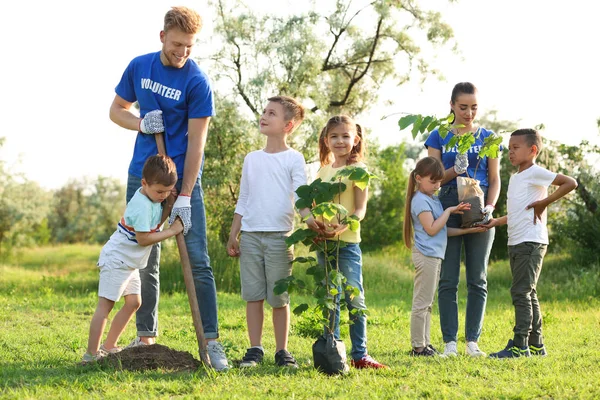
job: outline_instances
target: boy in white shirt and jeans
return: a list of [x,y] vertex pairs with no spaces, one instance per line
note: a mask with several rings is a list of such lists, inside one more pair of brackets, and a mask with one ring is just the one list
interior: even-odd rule
[[[304,156],[287,145],[286,139],[300,124],[304,118],[304,107],[294,99],[286,96],[271,97],[260,119],[260,132],[267,137],[266,148],[248,153],[244,161],[239,196],[227,246],[228,255],[240,258],[240,269],[242,297],[247,303],[246,314],[248,332],[251,346],[247,351],[241,363],[240,367],[253,367],[262,362],[264,351],[261,343],[264,317],[264,299],[273,307],[273,322],[276,345],[275,361],[278,366],[298,367],[297,362],[287,350],[290,317],[288,292],[275,296],[273,292],[275,282],[290,276],[292,272],[293,248],[286,245],[285,240],[293,229],[295,190],[307,181]],[[310,216],[306,222],[311,229],[319,230],[319,224]],[[304,217],[310,214],[310,209],[301,209],[300,214]]]
[[[508,341],[506,348],[496,353],[490,354],[491,358],[511,358],[534,355],[546,356],[542,333],[542,315],[538,301],[536,289],[548,243],[547,216],[546,208],[552,203],[558,200],[577,187],[576,181],[571,177],[549,171],[535,164],[535,160],[541,148],[541,136],[535,129],[519,129],[512,133],[509,142],[509,156],[511,164],[518,167],[518,171],[510,179],[507,192],[507,215],[490,221],[487,227],[491,227],[508,224],[508,246],[512,278],[511,295],[515,311],[514,338]],[[559,186],[549,197],[547,188],[551,185]]]

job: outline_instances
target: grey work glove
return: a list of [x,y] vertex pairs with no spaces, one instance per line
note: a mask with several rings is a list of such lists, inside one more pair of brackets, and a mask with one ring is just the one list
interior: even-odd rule
[[154,110],[147,113],[140,121],[139,127],[139,131],[146,134],[153,134],[160,133],[164,132],[164,126],[162,112],[161,110]]
[[459,175],[463,174],[467,171],[468,165],[468,157],[466,153],[463,154],[459,153],[456,155],[454,167],[455,172]]
[[191,217],[191,197],[186,195],[179,195],[176,200],[173,206],[169,219],[169,224],[172,224],[176,217],[180,218],[183,224],[183,234],[186,235],[192,226]]
[[495,208],[493,205],[489,204],[484,207],[481,211],[484,216],[483,220],[478,224],[482,225],[486,225],[493,218],[492,215]]

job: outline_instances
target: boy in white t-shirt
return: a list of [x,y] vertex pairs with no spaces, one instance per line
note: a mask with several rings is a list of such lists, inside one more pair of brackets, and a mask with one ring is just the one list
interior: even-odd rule
[[[546,349],[543,343],[542,328],[542,315],[538,301],[536,289],[548,243],[547,218],[547,207],[577,187],[576,181],[571,177],[549,171],[535,164],[535,160],[541,148],[541,136],[535,129],[519,129],[512,133],[509,142],[509,158],[512,166],[518,166],[518,170],[510,179],[507,192],[507,216],[492,219],[486,227],[491,227],[508,224],[508,246],[512,278],[511,295],[515,311],[514,338],[508,341],[507,348],[489,355],[494,358],[510,358],[534,355],[546,356]],[[549,197],[547,188],[551,185],[559,186]]]
[[[142,171],[141,188],[136,192],[127,205],[124,215],[118,224],[117,229],[103,247],[99,257],[98,265],[100,272],[98,295],[99,301],[90,325],[87,353],[83,357],[83,363],[94,361],[108,354],[121,351],[117,344],[119,338],[129,321],[141,304],[141,288],[139,270],[146,266],[152,245],[182,232],[184,227],[180,219],[176,219],[170,227],[163,231],[159,230],[169,215],[176,197],[172,192],[177,180],[176,166],[170,157],[162,155],[148,157]],[[104,344],[100,344],[109,313],[122,295],[125,303],[115,316],[112,322]]]
[[[276,344],[275,363],[279,366],[297,368],[297,362],[287,350],[290,317],[288,292],[276,296],[273,291],[275,282],[292,274],[293,247],[286,246],[285,240],[293,229],[294,215],[295,190],[307,181],[304,156],[287,145],[286,139],[300,124],[304,117],[304,107],[293,98],[285,96],[270,97],[260,119],[260,132],[267,137],[266,148],[248,153],[244,160],[239,194],[227,247],[228,254],[233,257],[240,257],[241,296],[246,302],[246,316],[250,345],[241,363],[240,367],[254,367],[263,361],[262,335],[264,316],[264,299],[270,304],[273,310],[273,324]],[[319,224],[310,216],[306,222],[311,229],[319,230]],[[301,209],[300,214],[304,217],[310,214],[310,209]]]

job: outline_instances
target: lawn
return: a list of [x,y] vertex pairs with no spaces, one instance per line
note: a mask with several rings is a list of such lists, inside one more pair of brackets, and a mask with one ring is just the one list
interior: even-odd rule
[[[200,369],[194,372],[145,371],[132,372],[94,366],[80,367],[78,363],[85,350],[90,319],[96,304],[97,271],[94,266],[100,247],[75,245],[29,250],[11,262],[0,266],[0,397],[4,399],[45,398],[287,398],[508,398],[513,399],[546,398],[599,398],[600,364],[600,281],[598,266],[580,266],[568,256],[554,254],[547,256],[538,289],[543,312],[548,357],[508,360],[472,359],[463,355],[455,359],[416,359],[410,357],[409,325],[412,290],[412,271],[405,251],[396,248],[365,255],[365,284],[370,312],[368,328],[370,354],[391,367],[383,371],[352,370],[347,376],[327,377],[311,367],[311,348],[315,327],[310,316],[293,317],[289,348],[299,361],[299,370],[280,370],[273,362],[274,344],[269,311],[265,317],[265,364],[255,369],[243,370],[235,368],[223,373]],[[166,289],[160,304],[160,343],[173,349],[187,351],[197,357],[197,346],[187,299],[177,282],[167,281],[178,276],[169,254],[165,254],[164,276]],[[509,292],[510,274],[507,262],[497,262],[490,265],[488,306],[480,347],[488,353],[500,350],[511,336],[513,313]],[[235,291],[235,262],[212,257],[220,275],[227,274],[227,291],[219,291],[220,335],[230,360],[241,359],[248,344],[245,326],[244,303]],[[442,347],[436,304],[434,308],[432,336],[434,346]],[[135,327],[131,322],[122,339],[123,345],[135,337]],[[294,293],[291,306],[311,300]],[[464,315],[465,286],[461,283],[461,319]],[[348,327],[344,324],[341,335],[349,348]],[[464,354],[464,336],[459,338],[459,351]]]

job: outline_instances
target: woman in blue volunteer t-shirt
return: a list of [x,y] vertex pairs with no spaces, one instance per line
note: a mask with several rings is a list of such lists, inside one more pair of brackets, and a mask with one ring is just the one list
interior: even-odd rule
[[[425,143],[428,150],[428,155],[440,159],[445,167],[445,172],[439,197],[444,209],[458,203],[456,176],[470,176],[478,180],[484,193],[485,212],[491,214],[500,193],[499,159],[482,158],[478,164],[478,154],[483,144],[484,139],[494,133],[487,129],[474,127],[474,121],[477,111],[477,90],[471,82],[457,83],[453,89],[450,103],[452,112],[455,116],[454,125],[463,127],[454,128],[445,138],[441,138],[437,130],[432,131]],[[438,295],[441,328],[445,345],[444,356],[455,356],[459,353],[457,349],[458,327],[458,290],[462,247],[464,243],[467,285],[468,289],[465,327],[466,353],[471,356],[485,356],[477,344],[482,328],[487,296],[487,265],[494,237],[494,228],[485,232],[449,237],[444,259],[441,268]],[[475,132],[476,140],[466,154],[458,154],[456,148],[445,148],[447,144],[453,136],[463,134],[467,132]],[[461,223],[461,215],[452,215],[447,222],[448,227],[459,228]]]

